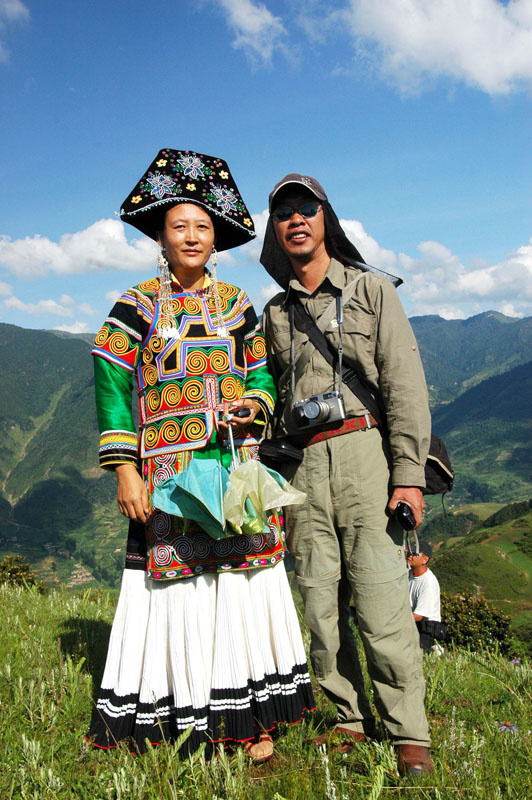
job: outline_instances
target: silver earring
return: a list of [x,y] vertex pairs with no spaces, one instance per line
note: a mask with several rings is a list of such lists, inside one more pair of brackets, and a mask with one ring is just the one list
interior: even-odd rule
[[169,266],[164,248],[162,247],[158,257],[158,263],[160,283],[158,297],[159,305],[159,314],[157,322],[157,331],[160,336],[164,338],[178,338],[178,334],[172,309],[172,298],[171,283],[172,281]]
[[227,330],[223,320],[221,308],[221,303],[219,293],[219,287],[217,277],[217,266],[218,254],[215,248],[213,246],[210,258],[211,274],[216,314],[215,321],[218,337],[223,338],[227,337]]

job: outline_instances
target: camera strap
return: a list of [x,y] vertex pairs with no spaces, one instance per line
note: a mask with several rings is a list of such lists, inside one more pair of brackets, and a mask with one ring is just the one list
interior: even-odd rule
[[[323,333],[329,325],[337,312],[338,301],[340,298],[341,306],[353,295],[356,285],[363,274],[360,274],[344,288],[340,297],[334,298],[322,314],[315,324],[313,319],[305,312],[304,312],[308,318],[316,327],[319,332]],[[304,369],[317,346],[309,339],[303,347],[296,362],[293,352],[291,355],[291,362],[292,370],[295,380],[295,384],[299,381],[303,374]],[[294,300],[298,300],[297,295],[295,299],[290,295],[289,303],[290,325],[290,329],[291,343],[293,343],[293,338],[294,321],[292,305]],[[303,332],[308,332],[300,328],[298,323],[296,327]],[[300,324],[307,326],[308,322],[306,320]]]
[[[289,312],[291,335],[291,370],[292,392],[297,381],[312,354],[315,347],[336,372],[338,366],[338,355],[335,349],[325,336],[324,331],[332,320],[337,309],[337,298],[334,299],[321,316],[317,324],[304,308],[299,298],[291,292]],[[343,369],[342,379],[345,384],[375,418],[382,430],[384,417],[378,402],[369,388],[352,367],[348,367]],[[296,364],[294,360],[294,341],[293,330],[294,326],[301,332],[308,336],[309,340],[303,349]],[[356,284],[362,275],[360,275],[342,291],[342,304],[352,295]]]

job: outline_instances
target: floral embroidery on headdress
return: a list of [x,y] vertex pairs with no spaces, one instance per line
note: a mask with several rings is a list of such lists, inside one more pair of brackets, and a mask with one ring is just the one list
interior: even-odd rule
[[224,188],[219,185],[215,185],[212,189],[212,193],[216,201],[217,206],[221,208],[224,213],[236,210],[236,199],[233,193],[227,189]]
[[201,160],[201,159],[194,155],[190,155],[188,156],[183,156],[179,158],[177,163],[183,167],[184,173],[187,176],[196,179],[204,176],[205,166]]
[[148,173],[146,180],[151,187],[150,194],[160,199],[169,195],[174,195],[181,191],[181,190],[177,183],[167,176],[158,172],[152,173]]

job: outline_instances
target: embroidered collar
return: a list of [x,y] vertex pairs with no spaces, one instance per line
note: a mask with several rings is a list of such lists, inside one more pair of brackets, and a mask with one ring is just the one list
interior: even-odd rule
[[206,297],[211,293],[211,288],[213,284],[210,274],[206,271],[203,278],[203,284],[199,289],[193,290],[186,290],[172,275],[172,292],[195,295],[201,298]]

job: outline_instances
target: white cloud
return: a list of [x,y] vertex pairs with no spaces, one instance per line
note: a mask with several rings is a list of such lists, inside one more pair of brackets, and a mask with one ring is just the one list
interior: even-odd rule
[[9,22],[24,21],[29,19],[29,9],[19,0],[0,0],[0,26],[5,22]]
[[250,297],[256,312],[260,315],[268,301],[277,294],[282,291],[280,287],[277,283],[272,281],[266,285],[261,286],[256,290],[251,292]]
[[403,254],[399,255],[397,261],[398,272],[405,278],[405,287],[400,291],[409,297],[412,313],[419,314],[439,314],[447,318],[460,318],[494,308],[511,316],[532,315],[532,238],[530,242],[496,264],[478,266],[468,269],[448,248],[437,242],[422,242],[418,247],[420,258],[415,259]]
[[147,237],[135,239],[128,244],[123,223],[113,219],[101,219],[84,230],[71,234],[64,234],[57,243],[39,235],[13,241],[7,236],[0,236],[0,265],[19,277],[31,279],[39,278],[51,271],[60,274],[68,274],[105,271],[112,269],[126,270],[133,269],[145,270],[156,265],[157,245]]
[[279,286],[275,281],[261,287],[259,292],[261,300],[265,303],[281,291]]
[[4,282],[0,281],[0,296],[8,296],[12,294],[12,287],[11,285]]
[[340,223],[349,240],[355,245],[367,263],[372,265],[385,271],[394,267],[396,263],[396,257],[394,252],[380,247],[375,239],[370,236],[365,230],[361,222],[357,220],[350,220],[340,219]]
[[85,333],[89,332],[88,324],[84,322],[76,322],[71,325],[62,325],[54,326],[53,330],[63,331],[74,334]]
[[45,300],[41,300],[36,303],[25,303],[15,296],[11,296],[2,302],[6,308],[23,312],[25,314],[51,314],[59,316],[71,317],[73,313],[69,305],[63,305],[51,299]]
[[89,303],[84,302],[78,305],[78,312],[81,314],[89,316],[94,314],[96,312],[95,311]]
[[233,48],[242,49],[256,63],[270,63],[275,49],[282,49],[286,34],[285,29],[280,18],[273,15],[269,9],[262,3],[255,3],[250,0],[215,0],[227,16],[228,22],[235,34]]
[[[26,22],[30,16],[28,8],[19,0],[0,0],[0,31],[8,24],[20,22]],[[9,51],[0,40],[0,62],[6,62],[9,58]]]
[[107,292],[106,292],[105,296],[110,302],[114,304],[119,299],[122,294],[122,292],[118,290],[111,290]]
[[268,208],[257,214],[252,214],[256,235],[257,236],[242,248],[237,251],[247,263],[253,264],[258,264],[260,260],[260,256],[263,246],[264,236],[269,215]]
[[496,310],[503,314],[507,316],[514,317],[521,317],[525,316],[525,314],[516,310],[513,303],[505,302],[499,305]]
[[426,82],[442,76],[459,81],[493,95],[504,94],[525,87],[532,88],[532,0],[465,0],[387,0],[381,3],[370,0],[351,0],[344,12],[345,23],[354,39],[358,53],[373,62],[383,77],[396,85],[404,92],[416,92],[423,88]]

